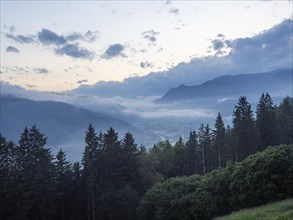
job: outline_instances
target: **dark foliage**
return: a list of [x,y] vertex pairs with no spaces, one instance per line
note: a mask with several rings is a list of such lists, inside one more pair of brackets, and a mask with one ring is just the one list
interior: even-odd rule
[[[30,219],[55,219],[59,220],[80,219],[94,220],[99,219],[159,219],[210,219],[218,215],[222,215],[238,209],[249,207],[293,196],[293,99],[287,96],[280,105],[273,107],[273,102],[268,94],[262,94],[257,109],[255,121],[250,105],[245,97],[240,97],[239,101],[235,107],[233,117],[233,127],[225,126],[219,112],[213,130],[207,125],[202,124],[197,132],[191,131],[185,143],[181,136],[174,146],[168,140],[159,142],[148,150],[143,146],[138,148],[132,133],[126,133],[120,141],[118,134],[112,127],[106,133],[96,132],[94,127],[90,124],[85,134],[84,152],[82,161],[71,164],[66,158],[66,153],[60,149],[55,158],[46,146],[47,138],[34,126],[24,129],[18,144],[7,141],[0,133],[0,219],[11,219],[15,220]],[[291,144],[275,147],[266,148],[270,145]],[[251,155],[251,154],[262,150],[264,151]]]

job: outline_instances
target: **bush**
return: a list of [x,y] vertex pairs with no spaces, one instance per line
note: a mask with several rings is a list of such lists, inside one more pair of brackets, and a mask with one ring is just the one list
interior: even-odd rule
[[246,159],[234,166],[232,165],[213,171],[205,176],[194,175],[189,177],[178,177],[169,179],[164,182],[154,185],[144,196],[140,202],[138,210],[141,219],[210,219],[216,216],[223,215],[235,210],[264,204],[278,200],[293,197],[293,145],[281,145],[274,147],[269,147],[264,151],[250,156]]
[[200,175],[194,175],[189,177],[179,177],[171,178],[162,183],[157,184],[149,190],[147,192],[144,196],[139,205],[138,209],[141,219],[145,219],[149,220],[154,219],[191,219],[190,211],[186,211],[192,209],[192,204],[190,201],[192,192],[196,191],[196,189],[199,185]]
[[270,147],[263,151],[250,156],[236,166],[232,175],[230,188],[231,194],[230,203],[234,210],[251,207],[286,198],[292,197],[293,195],[292,191],[293,187],[293,145],[281,145],[274,147]]

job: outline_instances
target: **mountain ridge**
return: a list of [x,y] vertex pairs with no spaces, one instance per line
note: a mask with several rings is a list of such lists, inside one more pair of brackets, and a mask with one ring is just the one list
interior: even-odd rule
[[262,92],[276,93],[281,91],[285,88],[287,90],[292,89],[292,77],[293,69],[278,69],[270,72],[260,73],[243,74],[233,75],[227,75],[221,76],[197,85],[191,86],[181,85],[175,88],[171,88],[162,98],[158,99],[157,102],[168,102],[184,100],[190,100],[198,98],[213,97],[239,96],[254,93],[252,94],[257,94],[257,98]]
[[[109,127],[113,127],[121,136],[126,132],[130,132],[139,137],[143,134],[141,131],[130,124],[124,121],[105,114],[103,113],[95,112],[62,102],[48,101],[35,101],[28,99],[11,96],[1,96],[1,133],[9,140],[17,142],[24,128],[35,124],[48,138],[48,146],[52,146],[53,151],[58,147],[62,147],[65,145],[70,148],[70,151],[81,151],[84,145],[83,141],[84,139],[84,135],[89,123],[94,124],[97,133],[101,130],[105,132]],[[77,148],[72,150],[71,147]]]

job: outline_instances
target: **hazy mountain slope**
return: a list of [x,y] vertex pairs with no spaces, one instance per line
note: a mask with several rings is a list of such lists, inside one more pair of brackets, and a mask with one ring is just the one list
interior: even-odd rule
[[97,132],[100,130],[106,131],[110,126],[117,130],[122,135],[128,130],[139,137],[141,133],[138,129],[127,123],[104,114],[92,112],[75,106],[59,102],[47,101],[36,101],[6,96],[1,96],[1,127],[0,132],[8,139],[17,142],[19,139],[20,134],[27,125],[29,127],[34,124],[48,137],[48,143],[53,149],[58,148],[61,146],[67,146],[72,152],[74,151],[81,152],[81,150],[75,148],[83,148],[84,135],[89,123],[92,123],[96,128]]
[[208,98],[215,97],[219,98],[232,97],[237,97],[242,95],[259,97],[262,92],[268,92],[273,95],[280,96],[289,95],[292,91],[292,69],[283,69],[265,73],[230,75],[222,76],[206,82],[202,84],[194,86],[188,86],[182,85],[176,88],[171,89],[158,101],[165,102],[169,102],[181,100],[187,100],[201,98]]

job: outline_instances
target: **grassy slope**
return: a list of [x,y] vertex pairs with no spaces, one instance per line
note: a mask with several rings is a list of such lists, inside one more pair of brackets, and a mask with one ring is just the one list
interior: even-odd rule
[[266,205],[250,209],[241,210],[241,211],[233,213],[229,215],[217,218],[214,220],[292,220],[293,218],[293,199],[288,199],[279,202],[273,203]]

